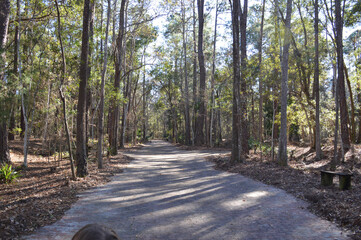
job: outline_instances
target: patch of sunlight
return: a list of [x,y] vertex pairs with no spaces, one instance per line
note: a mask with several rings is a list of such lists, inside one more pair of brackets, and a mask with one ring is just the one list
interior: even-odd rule
[[249,198],[258,198],[263,197],[269,195],[269,192],[265,191],[255,191],[253,192],[244,194],[243,196]]
[[164,207],[163,209],[155,210],[150,213],[146,213],[140,217],[144,220],[153,220],[159,218],[172,216],[174,218],[178,216],[183,216],[189,214],[187,213],[192,213],[196,211],[198,207],[197,206],[196,204],[189,203],[187,204],[177,205],[172,207],[168,206],[162,206]]
[[240,195],[237,199],[233,199],[228,201],[224,201],[222,204],[223,207],[229,210],[240,209],[250,207],[258,204],[259,200],[264,197],[270,195],[270,193],[266,191],[256,191],[252,192]]

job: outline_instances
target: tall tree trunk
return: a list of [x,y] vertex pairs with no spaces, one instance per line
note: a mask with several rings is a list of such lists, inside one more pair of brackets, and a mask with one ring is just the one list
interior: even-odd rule
[[343,62],[344,67],[344,71],[349,92],[350,102],[351,109],[350,128],[351,126],[350,133],[350,139],[352,143],[355,143],[356,139],[356,130],[355,113],[355,109],[353,95],[351,84],[348,73],[348,70],[346,66],[345,62]]
[[[89,82],[90,81],[91,73],[92,57],[91,56],[93,51],[93,47],[94,31],[93,32],[94,24],[94,18],[93,13],[95,10],[95,1],[91,1],[90,4],[90,9],[89,17],[90,21],[89,26],[89,40],[88,65],[87,74],[88,78],[87,81]],[[89,84],[87,83],[86,104],[86,115],[85,113],[86,120],[85,118],[86,125],[85,123],[86,129],[86,154],[88,155],[89,146],[90,126],[90,113],[92,105],[92,93]]]
[[90,14],[91,9],[91,5],[90,0],[84,0],[83,20],[82,43],[81,53],[80,70],[80,76],[79,90],[77,110],[77,124],[76,147],[76,162],[77,168],[76,175],[79,177],[85,177],[88,173],[87,165],[86,136],[86,98],[88,75],[88,64],[89,42]]
[[[120,13],[119,20],[119,29],[118,36],[116,42],[115,65],[115,72],[114,89],[116,97],[120,91],[121,71],[122,66],[123,48],[123,41],[125,29],[125,5],[128,0],[122,0],[121,3]],[[117,100],[115,96],[112,100],[110,112],[110,129],[109,136],[110,150],[112,155],[117,155],[117,146],[119,121],[120,107],[118,99]]]
[[187,58],[187,51],[186,38],[186,34],[185,23],[186,25],[185,18],[185,11],[184,0],[182,0],[182,38],[183,44],[184,66],[184,76],[185,84],[184,88],[185,96],[185,144],[190,146],[191,142],[191,133],[189,105],[189,88],[188,79]]
[[206,116],[205,96],[206,80],[206,74],[204,58],[203,47],[203,39],[204,17],[204,0],[197,0],[198,10],[199,27],[198,32],[198,57],[200,72],[200,79],[199,98],[198,103],[199,101],[199,113],[196,120],[196,129],[195,144],[199,146],[205,142],[204,133],[204,124]]
[[[17,23],[15,27],[14,40],[14,59],[13,72],[14,76],[17,76],[18,74],[18,54],[17,56],[19,45],[19,27]],[[11,131],[14,127],[15,129],[15,117],[14,115],[15,111],[15,107],[12,113],[10,121],[10,125],[9,127]],[[9,133],[9,140],[13,140],[15,136],[14,135],[13,133]],[[16,18],[16,22],[19,17],[18,15]],[[16,0],[18,1],[20,0]]]
[[[24,160],[23,164],[25,168],[28,166],[27,160],[28,150],[28,123],[27,114],[24,101],[25,103],[24,88],[25,90],[24,84],[22,78],[22,70],[20,52],[20,48],[19,46],[17,50],[18,68],[18,78],[20,83],[22,87],[21,98],[21,106],[24,123],[25,127],[23,149]],[[17,3],[17,12],[18,22],[19,32],[19,36],[17,40],[19,42],[17,43],[20,47],[21,31],[21,19],[20,15],[21,11],[20,6],[20,1],[18,0]]]
[[[0,86],[6,83],[5,78],[5,63],[6,59],[5,48],[7,41],[7,35],[9,22],[10,10],[10,0],[0,0],[0,7],[1,5],[0,12],[0,82]],[[9,150],[8,145],[8,136],[6,120],[4,116],[5,114],[0,115],[0,164],[5,163],[9,163],[11,162]],[[1,100],[0,107],[0,111],[5,111],[5,103]]]
[[232,15],[232,24],[233,46],[233,94],[232,117],[232,150],[231,161],[234,163],[243,161],[240,156],[239,133],[240,133],[239,128],[239,122],[240,116],[239,118],[240,95],[240,67],[239,30],[239,16],[240,4],[239,0],[233,0]]
[[193,15],[193,122],[191,126],[192,128],[192,145],[194,145],[195,137],[197,113],[198,113],[198,109],[197,102],[198,104],[197,95],[197,50],[196,31],[196,21],[195,2],[197,0],[193,0],[192,2],[193,6],[192,5]]
[[260,152],[260,158],[262,161],[262,157],[263,151],[262,152],[263,135],[263,82],[262,75],[263,77],[262,70],[262,58],[263,32],[264,22],[265,4],[265,0],[263,0],[262,5],[262,13],[260,31],[260,36],[258,46],[259,44],[258,61],[259,81],[259,113],[258,136]]
[[[339,122],[339,91],[337,91],[337,89],[334,90],[335,94],[335,113],[336,111],[335,118],[335,122],[334,141],[334,154],[330,164],[330,170],[336,170],[336,166],[337,166],[339,162],[338,155],[338,140]],[[337,85],[338,87],[338,79],[336,75],[336,69],[334,66],[334,70],[333,73],[334,73],[333,77],[335,84],[334,83],[334,87],[335,89]]]
[[[215,140],[218,142],[219,145],[222,141],[222,133],[221,116],[221,104],[219,101],[219,104],[217,108],[217,125],[218,125],[217,127],[218,131],[216,135],[216,138],[219,140]],[[219,90],[217,90],[216,93],[216,98],[219,99]]]
[[[72,175],[73,180],[74,179],[76,178],[75,173],[72,151],[70,135],[68,125],[66,111],[66,100],[64,95],[62,91],[62,87],[64,83],[66,76],[66,61],[63,44],[62,42],[61,31],[61,24],[60,13],[58,4],[57,0],[55,0],[56,7],[57,11],[58,31],[58,36],[61,49],[62,61],[62,75],[60,84],[59,88],[59,92],[62,103],[62,110],[63,114],[64,124],[66,135],[68,148],[70,163]],[[49,95],[47,96],[50,96],[51,87],[50,83],[49,90]],[[49,100],[48,98],[48,102],[49,104]]]
[[347,152],[350,148],[350,138],[348,126],[349,121],[348,116],[348,110],[346,100],[345,86],[344,75],[343,50],[342,36],[343,26],[343,18],[341,15],[341,0],[335,0],[335,11],[336,39],[337,61],[338,75],[337,84],[337,88],[339,95],[340,116],[341,124],[341,135],[344,151]]
[[248,143],[249,135],[249,131],[247,117],[247,85],[246,81],[247,63],[247,56],[246,33],[248,9],[248,0],[244,0],[243,11],[240,4],[240,35],[241,45],[240,49],[241,53],[241,67],[240,82],[241,86],[240,103],[240,137],[241,155],[245,155],[249,153],[249,147]]
[[209,133],[209,143],[212,148],[213,146],[213,126],[214,122],[215,106],[215,91],[214,87],[215,83],[215,70],[216,50],[217,30],[218,10],[218,0],[216,0],[216,9],[215,18],[214,33],[213,46],[212,65],[211,85],[211,107],[210,114]]
[[291,24],[292,4],[292,0],[287,0],[287,5],[285,25],[285,31],[283,47],[282,62],[281,71],[282,69],[281,88],[281,122],[279,142],[278,159],[279,164],[284,166],[288,166],[287,151],[287,106],[288,84],[288,66],[289,50],[291,39]]
[[43,136],[42,145],[44,148],[47,144],[47,138],[48,132],[47,134],[48,128],[48,124],[49,120],[48,117],[49,115],[50,101],[51,94],[52,84],[50,81],[50,79],[48,79],[48,90],[47,105],[46,110],[45,123]]
[[142,128],[143,132],[142,143],[146,142],[147,138],[147,118],[146,113],[147,105],[146,98],[147,100],[146,85],[146,71],[145,67],[146,63],[146,47],[144,47],[143,54],[143,87],[142,85],[143,91],[142,97],[143,103],[143,124]]
[[318,18],[319,10],[318,1],[314,1],[315,13],[315,21],[314,25],[315,37],[315,60],[314,81],[314,89],[316,104],[315,128],[315,133],[316,137],[315,141],[316,153],[316,159],[321,159],[322,155],[321,148],[320,124],[320,104],[319,83],[319,40],[318,42],[319,30],[318,26],[319,20],[319,16]]

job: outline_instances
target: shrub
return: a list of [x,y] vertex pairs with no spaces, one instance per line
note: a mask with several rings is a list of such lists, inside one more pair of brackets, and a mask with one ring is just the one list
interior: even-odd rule
[[0,169],[0,182],[5,183],[10,183],[14,180],[20,176],[20,174],[14,170],[10,164],[4,164],[6,165],[2,165]]

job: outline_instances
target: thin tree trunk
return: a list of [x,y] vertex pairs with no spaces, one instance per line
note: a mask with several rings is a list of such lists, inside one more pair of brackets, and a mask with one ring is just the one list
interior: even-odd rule
[[195,138],[196,122],[198,110],[197,103],[198,103],[197,96],[197,50],[196,31],[196,21],[195,4],[195,0],[192,1],[193,7],[192,5],[193,13],[193,124],[191,125],[192,129],[192,145],[196,144],[195,143]]
[[[7,35],[9,22],[10,10],[10,0],[0,0],[0,57],[0,81],[6,83],[5,76],[5,65],[6,58],[5,49],[7,41]],[[11,163],[11,160],[8,145],[8,135],[7,128],[6,119],[0,116],[0,164],[5,163]],[[2,100],[0,103],[0,109],[1,111],[6,108],[5,104]]]
[[249,135],[249,130],[247,118],[247,85],[246,81],[247,69],[247,47],[246,42],[247,38],[246,37],[247,33],[246,33],[248,9],[248,0],[244,0],[243,11],[240,4],[240,37],[241,45],[240,49],[241,53],[241,63],[240,86],[241,90],[240,99],[240,138],[241,154],[246,156],[249,152],[249,147],[248,143]]
[[351,115],[350,122],[351,120],[350,138],[352,143],[355,143],[356,139],[356,131],[355,114],[355,109],[353,95],[351,84],[348,73],[348,70],[346,66],[345,62],[343,62],[344,67],[344,71],[349,92],[350,101],[351,111]]
[[[335,170],[339,162],[338,155],[338,139],[339,121],[339,95],[339,90],[338,92],[336,88],[335,91],[335,107],[336,105],[335,113],[336,111],[335,119],[335,123],[334,142],[334,153],[330,166],[330,170]],[[338,87],[338,79],[336,76],[336,68],[334,68],[334,76],[333,76],[335,84],[335,89],[337,85]],[[341,146],[342,148],[342,145]]]
[[316,159],[319,159],[318,160],[322,158],[321,143],[320,128],[320,105],[319,84],[319,43],[318,39],[319,35],[319,30],[318,26],[319,22],[319,16],[318,18],[319,10],[318,1],[314,1],[315,13],[315,21],[314,25],[315,37],[315,60],[314,81],[314,88],[316,104],[315,128],[315,133],[316,137],[315,141],[316,153]]
[[102,158],[103,148],[103,138],[104,130],[103,132],[104,124],[104,106],[105,84],[105,79],[107,67],[108,53],[108,38],[109,28],[111,9],[111,0],[108,0],[107,19],[105,36],[104,49],[103,69],[102,70],[101,83],[100,100],[98,126],[98,141],[97,150],[98,168],[101,169],[103,168],[103,162]]
[[187,47],[186,42],[185,15],[185,11],[184,0],[182,0],[182,37],[183,45],[184,65],[184,76],[185,84],[184,88],[185,94],[185,144],[190,146],[191,142],[191,133],[189,105],[189,91],[187,63]]
[[[93,32],[94,24],[94,18],[93,13],[95,10],[95,1],[91,1],[90,4],[90,8],[89,17],[90,21],[89,26],[89,44],[88,61],[87,74],[88,80],[87,78],[88,83],[90,81],[91,73],[92,58],[93,46],[94,30]],[[90,129],[90,112],[92,104],[92,93],[89,84],[87,84],[86,103],[85,125],[86,129],[86,153],[88,157],[89,144]]]
[[260,30],[259,47],[258,57],[259,83],[259,113],[258,136],[260,152],[260,158],[262,162],[262,157],[263,153],[262,149],[263,137],[263,81],[262,76],[263,78],[262,69],[262,56],[263,32],[264,22],[265,4],[265,0],[263,0],[262,7],[262,13]]
[[48,118],[49,114],[50,100],[51,95],[52,83],[51,84],[50,79],[48,79],[48,90],[47,105],[46,109],[45,124],[43,137],[42,146],[45,147],[47,142],[47,132],[49,119]]
[[142,125],[143,131],[142,143],[146,142],[147,134],[147,123],[146,110],[147,106],[146,99],[146,72],[145,68],[146,62],[146,49],[144,46],[143,55],[143,75],[143,92],[142,96],[143,100],[143,127]]
[[[115,70],[114,90],[116,94],[115,95],[119,94],[120,89],[121,71],[122,66],[123,48],[123,44],[125,29],[125,5],[128,0],[122,0],[121,3],[119,22],[119,29],[118,36],[116,42]],[[118,121],[120,112],[120,108],[117,98],[112,99],[110,113],[111,111],[110,124],[109,140],[110,146],[110,150],[112,155],[117,155],[118,128],[119,126]]]
[[204,0],[197,0],[198,10],[199,27],[198,32],[198,57],[200,72],[200,79],[199,98],[198,103],[199,101],[199,113],[196,120],[196,129],[195,144],[199,146],[205,142],[204,133],[204,126],[206,115],[205,97],[206,81],[206,74],[204,58],[203,47],[203,39],[204,17]]
[[[14,59],[13,72],[14,76],[17,76],[18,74],[18,54],[17,56],[19,45],[19,27],[17,23],[15,27],[14,42]],[[15,110],[13,110],[10,121],[10,130],[12,130],[15,126],[15,118],[14,114]],[[9,140],[13,140],[15,137],[13,133],[9,133]],[[16,22],[19,17],[17,14],[16,18]],[[18,1],[20,0],[16,0]],[[18,12],[17,13],[18,15]]]
[[213,46],[212,65],[211,85],[211,107],[210,114],[209,133],[209,143],[212,148],[213,146],[213,127],[215,107],[215,92],[214,88],[215,82],[215,70],[216,50],[217,30],[218,10],[218,0],[216,0],[216,9],[215,18],[214,33]]
[[272,161],[275,161],[275,155],[274,157],[275,149],[275,129],[276,131],[275,119],[276,111],[278,107],[278,105],[275,99],[273,101],[273,108],[272,123],[272,127],[271,142],[272,140],[271,145],[271,155]]
[[233,44],[233,94],[232,117],[232,146],[231,161],[234,163],[244,161],[241,159],[240,152],[239,140],[240,134],[239,127],[239,120],[240,92],[240,66],[239,35],[239,16],[240,4],[239,0],[233,0],[232,17],[232,22]]
[[86,100],[86,96],[88,76],[88,64],[89,42],[90,14],[91,9],[91,5],[90,0],[84,0],[83,22],[82,43],[81,53],[80,70],[80,74],[79,92],[77,110],[77,124],[76,147],[76,161],[77,169],[76,174],[79,178],[88,175],[87,164],[86,138]]
[[[24,160],[23,164],[26,169],[28,165],[27,161],[28,149],[28,122],[26,110],[24,102],[24,88],[25,90],[24,84],[22,80],[21,58],[20,53],[20,47],[18,49],[17,49],[18,69],[18,78],[20,83],[22,87],[21,98],[21,103],[23,118],[25,126],[24,141],[23,148]],[[21,19],[20,15],[21,11],[20,6],[20,1],[18,0],[17,3],[17,12],[18,20],[19,34],[18,43],[16,43],[20,46],[21,30],[20,32],[21,26]]]
[[279,143],[278,157],[278,161],[280,165],[286,166],[288,165],[287,152],[287,106],[288,84],[288,66],[289,50],[291,39],[291,24],[292,4],[292,0],[287,0],[287,13],[285,23],[285,31],[283,47],[282,62],[281,94],[281,123]]

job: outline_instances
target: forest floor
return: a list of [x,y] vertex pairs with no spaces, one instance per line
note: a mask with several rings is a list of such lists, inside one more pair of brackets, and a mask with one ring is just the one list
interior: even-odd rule
[[[340,164],[337,171],[347,171],[353,173],[351,190],[343,191],[338,189],[338,178],[334,177],[334,185],[329,187],[320,186],[320,170],[328,170],[333,154],[333,147],[326,147],[322,149],[324,155],[323,160],[315,161],[315,152],[308,147],[303,147],[291,145],[287,147],[291,153],[288,167],[279,166],[269,155],[264,155],[260,161],[260,153],[251,152],[244,163],[230,164],[230,153],[222,154],[208,159],[216,164],[215,168],[221,170],[240,174],[284,190],[293,195],[308,202],[310,211],[319,216],[330,221],[337,223],[338,225],[354,232],[352,239],[361,239],[361,162],[360,158],[361,154],[361,146],[354,145],[354,154],[347,153],[345,157],[345,162]],[[194,149],[196,148],[183,147],[183,149]]]
[[[35,140],[31,140],[29,145],[28,168],[20,171],[21,176],[11,184],[0,184],[0,239],[13,239],[22,234],[29,233],[42,226],[48,225],[58,220],[63,216],[64,212],[70,208],[73,203],[77,201],[77,194],[89,188],[107,183],[114,174],[122,172],[126,165],[130,162],[130,158],[125,156],[121,152],[117,155],[109,158],[103,158],[104,162],[104,169],[98,170],[94,155],[96,150],[91,149],[88,164],[89,175],[84,178],[79,178],[75,181],[71,180],[71,175],[69,158],[60,158],[59,154],[50,156],[43,156],[38,154],[41,152],[41,141]],[[23,141],[10,141],[10,152],[13,165],[19,167],[23,164]],[[134,151],[141,147],[139,146],[131,148],[129,146],[125,151]]]

